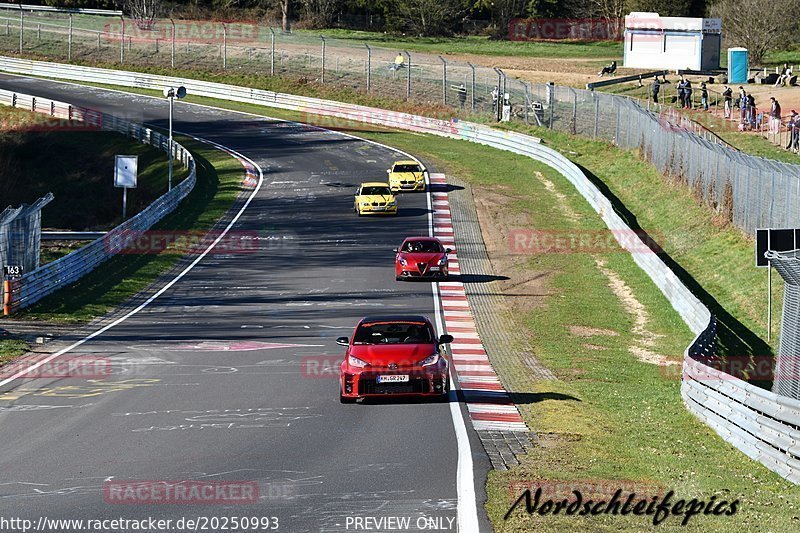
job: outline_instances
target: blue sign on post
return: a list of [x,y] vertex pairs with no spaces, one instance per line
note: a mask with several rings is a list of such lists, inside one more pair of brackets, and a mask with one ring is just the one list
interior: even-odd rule
[[747,83],[748,77],[748,50],[744,48],[728,48],[728,84],[742,84]]

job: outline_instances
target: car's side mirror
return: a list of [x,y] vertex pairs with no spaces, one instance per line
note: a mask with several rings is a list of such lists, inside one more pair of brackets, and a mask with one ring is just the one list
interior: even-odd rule
[[448,248],[446,248],[445,251],[446,254],[448,254],[452,252],[452,249]]
[[395,253],[399,253],[399,252],[398,248],[394,248],[391,250]]
[[348,337],[340,337],[336,339],[336,343],[339,345],[345,346],[349,346],[349,341]]
[[386,171],[388,175],[389,174],[391,173],[391,169],[387,169]]
[[452,343],[454,339],[452,335],[446,334],[444,334],[439,337],[439,344],[443,344]]

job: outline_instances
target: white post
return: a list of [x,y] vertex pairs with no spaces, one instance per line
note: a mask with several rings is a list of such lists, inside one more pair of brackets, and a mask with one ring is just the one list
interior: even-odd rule
[[225,23],[222,23],[223,31],[223,68],[224,70],[227,66],[227,28]]
[[271,38],[271,75],[274,76],[275,72],[275,35],[274,31],[270,26]]
[[73,26],[73,21],[72,12],[69,15],[69,23],[68,46],[68,61],[71,61],[72,53]]
[[24,31],[24,13],[22,9],[22,5],[20,3],[20,21],[19,25],[20,29],[19,44],[19,52],[21,55],[23,51]]
[[176,30],[174,21],[170,16],[170,21],[172,25],[171,44],[171,67],[174,68],[175,66],[175,42]]
[[169,138],[168,142],[169,154],[169,169],[168,186],[168,190],[171,190],[172,186],[173,168],[173,105],[174,95],[169,97]]
[[123,187],[123,200],[122,215],[122,219],[125,220],[126,218],[127,198],[127,187]]
[[120,63],[124,62],[124,44],[125,30],[125,26],[124,17],[120,16],[121,22],[120,45]]
[[772,317],[771,306],[772,302],[771,291],[771,261],[768,261],[768,322],[767,341],[770,342],[771,340],[771,327]]
[[326,41],[324,36],[320,36],[321,42],[321,55],[322,53],[321,60],[321,76],[320,80],[323,85],[326,78],[324,78],[325,74],[325,69]]
[[367,51],[367,63],[366,67],[367,73],[366,71],[367,77],[367,91],[369,92],[371,89],[371,49],[369,45],[365,44]]

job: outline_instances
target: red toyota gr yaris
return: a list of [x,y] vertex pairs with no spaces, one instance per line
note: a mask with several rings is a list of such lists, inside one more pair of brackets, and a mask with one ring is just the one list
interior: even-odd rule
[[449,390],[449,365],[440,345],[452,342],[454,337],[445,334],[437,338],[433,326],[425,316],[373,316],[362,319],[356,327],[352,340],[345,337],[338,337],[337,344],[347,347],[344,360],[341,365],[340,382],[340,402],[351,403],[360,398],[393,395],[410,395],[431,397],[446,401]]
[[445,249],[437,238],[431,237],[408,237],[403,242],[399,249],[393,249],[396,253],[395,266],[396,281],[413,278],[433,278],[446,279],[448,275],[448,259],[447,254],[451,252],[450,248]]

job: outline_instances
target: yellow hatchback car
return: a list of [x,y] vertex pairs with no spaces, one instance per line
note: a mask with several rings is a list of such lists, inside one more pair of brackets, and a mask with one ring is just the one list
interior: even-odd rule
[[368,182],[361,184],[355,194],[354,205],[354,211],[360,216],[370,214],[397,215],[397,201],[390,188],[389,184],[380,182]]
[[389,177],[389,186],[393,192],[400,191],[425,191],[426,185],[426,169],[416,161],[410,160],[395,161],[391,168],[387,170]]

